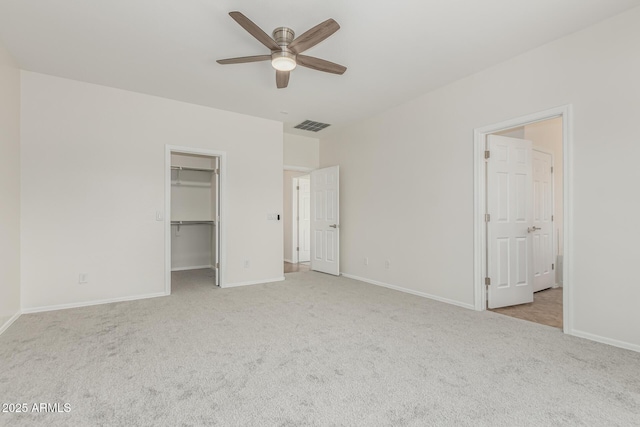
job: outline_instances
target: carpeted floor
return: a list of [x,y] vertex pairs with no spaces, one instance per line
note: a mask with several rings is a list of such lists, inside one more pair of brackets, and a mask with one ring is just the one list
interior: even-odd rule
[[173,296],[21,316],[0,338],[0,394],[2,403],[69,403],[70,413],[0,413],[1,426],[187,426],[192,425],[255,426],[348,425],[352,426],[405,425],[533,426],[552,425],[623,426],[640,425],[640,354],[564,335],[556,329],[488,312],[476,312],[344,278],[311,272],[289,274],[284,282],[228,289],[198,285],[195,274],[176,275]]

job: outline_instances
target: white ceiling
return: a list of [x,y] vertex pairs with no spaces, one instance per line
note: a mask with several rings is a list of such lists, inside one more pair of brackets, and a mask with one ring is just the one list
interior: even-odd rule
[[[24,69],[203,105],[285,122],[285,131],[315,137],[326,135],[347,123],[377,113],[434,89],[636,6],[640,6],[640,0],[414,0],[387,1],[375,0],[72,0],[0,0],[0,39]],[[290,26],[298,35],[327,18],[334,18],[342,27],[337,33],[305,53],[345,65],[349,69],[342,77],[299,67],[293,71],[288,89],[276,89],[274,71],[268,62],[219,66],[216,59],[269,53],[266,49],[227,15],[232,10],[240,10],[269,34],[278,26]],[[317,134],[290,129],[305,118],[334,125]]]

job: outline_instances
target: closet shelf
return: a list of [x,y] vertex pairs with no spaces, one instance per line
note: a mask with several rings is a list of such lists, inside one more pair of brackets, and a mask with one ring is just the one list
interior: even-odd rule
[[209,183],[202,183],[191,181],[175,180],[171,180],[171,184],[172,186],[193,187],[210,188],[213,186]]
[[215,221],[211,220],[172,220],[170,225],[191,225],[202,224],[215,225]]
[[190,171],[210,172],[215,172],[216,170],[217,169],[209,168],[197,168],[178,166],[171,166],[171,170],[176,170],[181,171],[179,170]]

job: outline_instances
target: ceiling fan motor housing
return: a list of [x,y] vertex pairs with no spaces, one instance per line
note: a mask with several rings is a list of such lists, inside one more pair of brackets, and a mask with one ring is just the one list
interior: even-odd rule
[[278,27],[273,31],[272,35],[277,44],[283,47],[287,46],[295,39],[295,34],[293,30],[287,27]]

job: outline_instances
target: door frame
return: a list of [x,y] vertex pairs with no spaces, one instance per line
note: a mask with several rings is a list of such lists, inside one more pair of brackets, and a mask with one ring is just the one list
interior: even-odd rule
[[299,207],[299,192],[298,188],[300,179],[306,177],[310,180],[310,172],[309,174],[301,175],[296,177],[292,177],[292,213],[291,211],[292,219],[292,254],[291,259],[292,263],[299,263],[299,251],[293,249],[299,247],[300,242],[299,238],[300,234]]
[[164,218],[165,236],[164,240],[165,248],[165,295],[171,295],[171,153],[202,155],[219,158],[219,189],[218,202],[219,217],[215,225],[219,231],[219,254],[218,254],[220,266],[218,270],[219,277],[218,282],[221,289],[226,283],[226,182],[226,166],[227,156],[226,152],[192,147],[168,145],[165,145],[165,199]]
[[299,261],[299,255],[296,249],[297,245],[298,245],[299,221],[297,221],[298,215],[298,192],[297,188],[298,184],[298,177],[292,177],[291,212],[291,243],[292,247],[291,252],[291,262],[296,265]]
[[569,104],[492,124],[474,129],[474,308],[478,311],[486,311],[486,304],[487,292],[485,282],[487,271],[486,247],[487,239],[485,221],[486,205],[487,205],[485,148],[487,135],[512,128],[559,117],[563,119],[562,139],[563,157],[563,230],[564,241],[563,246],[563,332],[569,334],[573,334],[573,296],[572,292],[573,264],[573,157],[573,118],[572,105]]

